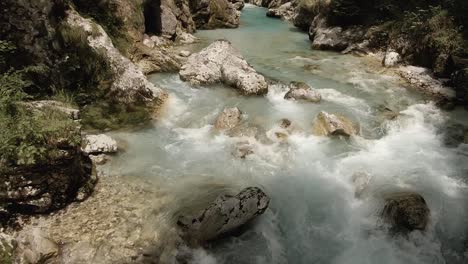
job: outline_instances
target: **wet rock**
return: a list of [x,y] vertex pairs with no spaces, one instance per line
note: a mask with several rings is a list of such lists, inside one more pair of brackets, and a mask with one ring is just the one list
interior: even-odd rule
[[106,155],[104,154],[101,154],[97,155],[89,155],[89,157],[92,161],[94,164],[98,165],[102,165],[106,163],[109,159],[110,158]]
[[449,124],[441,128],[443,136],[443,142],[445,146],[455,148],[453,147],[458,147],[460,144],[465,143],[466,145],[466,140],[467,140],[466,136],[468,131],[463,125],[454,123],[456,124]]
[[280,122],[280,127],[284,129],[290,128],[292,124],[292,122],[288,119],[282,119]]
[[313,126],[313,134],[319,136],[343,136],[348,137],[357,134],[357,129],[355,124],[346,118],[342,116],[328,113],[323,111],[318,114],[315,120]]
[[116,153],[118,149],[117,142],[109,136],[108,136],[104,134],[100,134],[98,135],[86,135],[84,139],[84,143],[83,152],[90,154],[115,153]]
[[215,122],[214,127],[217,129],[222,130],[231,129],[235,127],[240,124],[242,113],[237,107],[233,107],[235,108],[228,108],[224,109],[222,113],[219,115]]
[[361,198],[363,195],[369,184],[371,177],[368,173],[364,172],[357,172],[353,174],[351,180],[353,184],[355,191],[355,197],[357,198]]
[[226,135],[230,136],[231,137],[250,137],[254,138],[257,134],[258,133],[258,129],[255,127],[250,127],[246,125],[239,125],[226,131]]
[[352,54],[350,53],[357,55],[366,55],[370,53],[370,49],[368,48],[369,44],[370,44],[368,40],[365,40],[359,43],[353,43],[348,46],[343,52],[342,50],[342,54]]
[[301,82],[292,82],[289,86],[290,90],[286,93],[284,98],[287,99],[299,100],[303,100],[316,103],[321,101],[321,95],[317,91],[313,90],[310,86],[305,83]]
[[440,53],[436,58],[433,64],[433,71],[434,75],[441,78],[450,77],[450,74],[454,72],[455,71],[455,67],[453,59],[451,55],[444,53]]
[[268,85],[263,76],[259,74],[249,65],[238,51],[232,47],[231,43],[225,40],[217,40],[199,53],[193,54],[189,57],[185,65],[183,65],[179,73],[182,80],[190,82],[193,85],[207,85],[221,83],[231,86],[237,89],[242,93],[246,95],[260,95],[268,92]]
[[180,216],[177,223],[183,233],[184,238],[191,243],[200,243],[216,239],[236,230],[265,212],[269,205],[270,199],[260,188],[254,187],[250,187],[243,190],[238,195],[221,195],[208,207],[197,214],[188,216],[184,215]]
[[249,155],[254,154],[254,150],[252,145],[251,145],[247,142],[242,142],[238,144],[237,144],[234,149],[232,153],[233,156],[237,158],[244,159]]
[[182,50],[184,51],[180,51],[179,54],[180,56],[185,57],[189,57],[191,54],[191,52],[186,50]]
[[425,230],[429,221],[430,211],[425,200],[421,195],[414,193],[396,193],[387,196],[385,199],[385,205],[382,214],[384,221],[391,225],[392,231],[406,233],[415,230]]
[[434,78],[429,70],[425,68],[412,66],[402,66],[398,68],[398,74],[415,89],[430,97],[437,102],[451,101],[455,98],[455,94],[453,90],[446,87],[444,85],[442,82]]
[[401,58],[400,54],[394,51],[390,50],[388,51],[387,51],[384,57],[382,64],[386,67],[393,67],[397,65],[401,60]]
[[456,97],[458,101],[460,101],[466,108],[468,105],[468,68],[467,68],[460,70],[452,74],[451,81],[455,89],[456,93]]
[[59,251],[58,245],[53,241],[47,238],[46,234],[44,234],[39,228],[34,228],[27,233],[25,232],[21,233],[17,238],[18,248],[15,250],[20,253],[18,255],[19,263],[47,263],[58,255]]
[[195,43],[198,39],[196,37],[189,33],[183,32],[181,32],[177,35],[176,40],[177,41],[183,44],[190,44]]
[[226,0],[212,0],[208,1],[204,0],[191,0],[190,3],[190,7],[192,14],[193,19],[195,22],[197,29],[204,29],[227,28],[236,28],[239,26],[240,18],[240,12],[236,8],[230,1]]

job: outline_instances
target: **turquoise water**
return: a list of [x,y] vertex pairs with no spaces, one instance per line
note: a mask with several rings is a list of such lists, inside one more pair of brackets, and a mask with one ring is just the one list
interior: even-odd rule
[[[115,158],[108,167],[110,175],[138,175],[158,182],[170,201],[166,211],[158,213],[171,225],[173,212],[200,205],[198,201],[207,201],[220,191],[236,192],[243,187],[253,185],[262,187],[271,198],[270,209],[254,223],[248,231],[239,236],[217,242],[204,249],[195,250],[193,263],[234,263],[238,264],[269,263],[391,264],[396,263],[466,263],[465,242],[468,232],[468,198],[466,174],[468,170],[468,147],[463,144],[454,149],[444,146],[440,128],[460,113],[448,114],[404,88],[398,79],[372,59],[311,50],[307,36],[284,21],[265,18],[265,9],[247,6],[242,13],[242,24],[240,29],[201,31],[196,34],[202,42],[187,48],[199,50],[214,40],[222,38],[228,39],[257,70],[269,78],[286,83],[290,81],[304,81],[321,92],[324,100],[318,104],[285,101],[286,88],[275,84],[265,97],[243,97],[231,88],[222,86],[193,88],[180,80],[177,74],[158,74],[151,77],[152,82],[170,92],[170,98],[163,117],[150,128],[135,132],[115,132],[114,136],[129,143],[126,152]],[[427,232],[413,232],[407,237],[390,237],[380,225],[379,213],[382,208],[382,194],[402,190],[416,191],[424,196],[431,210],[431,220]],[[344,115],[361,125],[360,135],[347,140],[311,136],[311,126],[316,115],[323,110]],[[259,137],[232,138],[213,130],[212,124],[223,108],[238,106],[244,113],[243,122],[258,129]],[[287,142],[281,142],[273,137],[281,118],[289,118],[298,129],[289,136]],[[255,152],[243,161],[231,155],[238,144],[249,144]],[[387,120],[383,117],[382,106],[402,113],[396,120]],[[353,182],[353,175],[364,175],[365,184],[358,186]],[[355,194],[357,188],[362,192],[359,199]]]

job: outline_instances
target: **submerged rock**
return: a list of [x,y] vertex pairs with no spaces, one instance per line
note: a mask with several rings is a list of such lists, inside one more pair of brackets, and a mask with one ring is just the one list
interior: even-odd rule
[[191,216],[181,215],[178,220],[177,224],[183,232],[184,238],[191,243],[201,243],[207,241],[213,240],[236,230],[265,212],[269,205],[270,199],[260,188],[254,187],[250,187],[243,190],[238,195],[221,195],[210,205],[205,209]]
[[424,199],[421,195],[414,193],[394,193],[385,198],[385,205],[382,214],[383,220],[390,224],[394,232],[400,232],[404,233],[413,231],[414,230],[425,230],[429,221],[430,211]]
[[303,82],[292,82],[289,86],[290,90],[286,93],[284,98],[286,99],[303,100],[316,103],[321,101],[321,95],[317,91],[313,90],[310,86]]
[[348,137],[357,133],[356,125],[345,117],[339,115],[331,114],[322,111],[318,115],[315,120],[313,126],[313,134],[319,136],[343,136]]
[[198,53],[190,55],[185,65],[183,65],[179,74],[182,80],[188,81],[193,85],[207,85],[219,83],[224,83],[237,89],[242,93],[248,95],[260,95],[268,92],[268,85],[264,77],[256,72],[245,60],[239,52],[227,40],[219,40],[214,42],[209,46]]
[[254,150],[252,145],[251,145],[247,142],[241,142],[237,144],[236,145],[232,153],[233,156],[237,158],[244,159],[248,156],[252,154],[254,154]]
[[84,152],[88,154],[93,154],[112,153],[116,153],[118,149],[117,142],[109,136],[108,136],[104,134],[101,134],[97,135],[89,135],[85,136],[84,140],[84,144],[83,151]]
[[215,122],[214,127],[217,129],[222,130],[231,129],[235,127],[240,124],[242,113],[237,107],[233,107],[235,108],[228,108],[224,109],[222,113],[219,115]]

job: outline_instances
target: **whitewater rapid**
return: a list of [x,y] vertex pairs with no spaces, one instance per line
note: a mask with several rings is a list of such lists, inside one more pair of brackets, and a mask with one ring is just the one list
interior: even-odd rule
[[[151,77],[152,82],[171,94],[163,117],[150,128],[129,132],[114,132],[113,136],[128,143],[128,148],[108,165],[109,175],[137,175],[157,182],[172,199],[172,203],[162,215],[169,219],[177,211],[197,207],[226,190],[235,191],[247,186],[261,186],[271,198],[270,209],[244,234],[212,244],[209,248],[194,250],[194,263],[207,264],[289,263],[372,264],[412,263],[416,264],[467,263],[468,255],[466,243],[468,231],[468,191],[466,174],[468,170],[468,148],[463,144],[452,149],[444,144],[444,129],[454,118],[454,114],[444,112],[420,96],[406,90],[397,78],[384,72],[379,65],[364,58],[310,50],[307,36],[285,22],[264,18],[264,9],[249,6],[243,11],[241,28],[234,30],[201,31],[197,35],[202,41],[191,48],[196,51],[215,39],[227,38],[259,72],[270,78],[283,82],[304,81],[322,93],[323,101],[318,104],[288,101],[284,99],[285,87],[273,84],[265,97],[243,97],[231,88],[220,85],[195,88],[181,81],[177,74],[158,74]],[[395,191],[415,191],[424,197],[431,211],[431,218],[427,232],[414,231],[407,237],[393,237],[388,235],[379,218],[384,194]],[[360,124],[360,135],[349,139],[318,137],[311,134],[313,120],[320,111],[339,113]],[[244,122],[258,129],[260,137],[231,137],[213,130],[214,120],[224,108],[235,106],[242,110]],[[274,137],[282,118],[290,119],[296,128],[284,143]],[[243,160],[231,155],[238,144],[252,145],[254,153]],[[399,113],[395,119],[386,119],[382,111],[383,106]]]

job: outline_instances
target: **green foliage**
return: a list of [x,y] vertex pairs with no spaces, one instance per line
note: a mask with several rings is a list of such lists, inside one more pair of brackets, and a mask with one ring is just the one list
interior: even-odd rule
[[73,98],[76,104],[81,105],[89,104],[100,98],[104,97],[110,86],[114,77],[108,62],[101,53],[94,50],[87,43],[88,33],[80,28],[74,28],[65,24],[60,26],[60,32],[66,53],[68,57],[58,65],[63,82],[61,85],[62,89],[54,92],[56,93],[66,89],[66,93]]
[[101,101],[101,102],[89,105],[82,111],[82,123],[85,128],[103,130],[140,126],[146,124],[151,120],[149,110],[144,106],[138,106],[130,107],[110,102]]
[[66,144],[68,146],[78,146],[80,140],[80,135],[77,130],[77,125],[63,113],[51,108],[35,109],[24,103],[16,102],[14,107],[14,111],[0,111],[0,126],[3,128],[0,131],[0,160],[9,165],[32,165],[39,164],[46,161],[54,155],[60,144]]
[[440,6],[436,6],[425,9],[419,9],[415,11],[406,11],[402,23],[397,25],[397,30],[409,35],[414,40],[420,44],[438,53],[455,54],[462,53],[465,46],[465,41],[462,34],[462,30],[461,26],[457,26],[453,17],[449,15],[448,11]]

